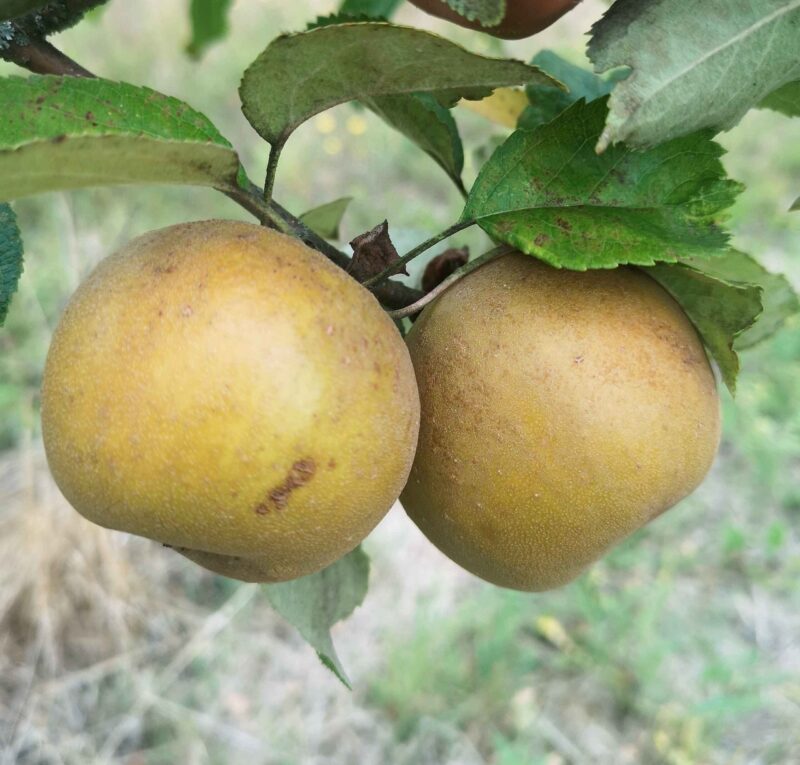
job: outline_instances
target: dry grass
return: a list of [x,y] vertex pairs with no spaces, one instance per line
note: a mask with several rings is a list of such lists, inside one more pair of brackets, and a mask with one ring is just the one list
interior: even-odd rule
[[[481,585],[442,558],[396,508],[369,541],[374,564],[367,604],[336,630],[341,653],[357,689],[350,694],[319,665],[309,648],[270,611],[258,588],[211,576],[160,545],[93,527],[68,508],[52,484],[37,444],[29,444],[0,467],[2,522],[0,654],[0,729],[5,765],[220,763],[235,765],[337,765],[344,762],[410,765],[608,765],[785,764],[800,759],[800,615],[789,606],[797,597],[714,561],[705,566],[701,552],[727,514],[746,512],[746,503],[726,505],[736,494],[723,463],[692,505],[602,563],[579,585],[534,599]],[[721,723],[700,708],[718,704]],[[713,672],[732,675],[718,689]],[[705,529],[693,524],[692,514],[702,512]]]
[[141,640],[147,631],[159,630],[158,621],[151,620],[153,579],[139,575],[136,567],[144,565],[152,572],[166,573],[158,556],[144,557],[141,545],[88,523],[67,506],[48,476],[39,446],[28,443],[17,454],[5,458],[0,466],[0,487],[4,511],[0,519],[0,558],[4,574],[0,588],[1,688],[0,703],[0,729],[4,733],[6,759],[24,761],[23,752],[42,738],[41,733],[52,725],[51,715],[67,712],[63,700],[71,696],[79,685],[98,680],[141,650]]
[[[363,707],[319,665],[306,645],[271,613],[256,586],[238,585],[206,573],[154,543],[101,529],[83,520],[65,502],[50,479],[40,446],[32,443],[0,462],[0,559],[3,574],[0,589],[0,733],[4,764],[157,762],[215,762],[202,742],[207,737],[226,753],[224,762],[295,762],[379,762],[392,739],[391,725]],[[392,572],[379,567],[370,596],[371,617],[359,616],[346,628],[357,644],[344,643],[342,652],[355,675],[365,677],[382,658],[374,649],[384,629],[377,614],[414,611],[414,599],[427,591],[450,602],[445,581],[409,584],[399,571],[413,570],[414,545],[395,559]],[[436,553],[425,548],[423,558],[435,559]],[[401,516],[400,527],[410,530]]]

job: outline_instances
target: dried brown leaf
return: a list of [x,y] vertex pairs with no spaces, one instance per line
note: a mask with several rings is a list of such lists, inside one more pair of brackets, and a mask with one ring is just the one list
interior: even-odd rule
[[[382,272],[401,259],[390,237],[388,227],[388,221],[385,221],[373,229],[357,237],[350,242],[354,252],[349,268],[347,272],[361,283]],[[409,273],[401,263],[393,273]]]
[[428,293],[436,287],[455,271],[467,263],[469,259],[469,247],[447,249],[432,259],[426,267],[422,279],[422,286],[423,292]]

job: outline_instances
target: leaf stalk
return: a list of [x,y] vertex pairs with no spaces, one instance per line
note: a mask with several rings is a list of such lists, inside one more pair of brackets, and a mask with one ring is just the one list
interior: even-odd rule
[[363,282],[364,287],[371,288],[380,283],[398,271],[398,269],[438,243],[460,231],[473,225],[474,221],[469,220],[467,221],[460,221],[418,245],[381,272]]
[[466,275],[493,259],[512,252],[513,248],[508,245],[501,245],[487,252],[456,270],[433,289],[421,298],[410,305],[396,310],[388,311],[388,315],[393,319],[397,320],[418,314],[429,304]]
[[265,181],[263,198],[267,204],[271,203],[278,164],[286,140],[281,141],[271,144],[269,154]]

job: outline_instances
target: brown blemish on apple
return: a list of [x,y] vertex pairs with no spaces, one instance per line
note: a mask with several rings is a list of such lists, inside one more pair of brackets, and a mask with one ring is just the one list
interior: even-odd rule
[[294,463],[290,469],[284,481],[269,492],[265,500],[255,507],[256,514],[265,515],[273,510],[280,511],[286,508],[290,495],[294,490],[307,484],[313,477],[316,471],[316,464],[312,458],[305,458]]

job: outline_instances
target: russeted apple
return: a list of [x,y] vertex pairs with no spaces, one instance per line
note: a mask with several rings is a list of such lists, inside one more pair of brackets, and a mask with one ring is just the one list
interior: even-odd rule
[[521,253],[512,253],[490,261],[464,277],[425,309],[407,337],[423,407],[419,442],[411,476],[401,498],[406,511],[428,538],[455,562],[492,584],[523,590],[545,590],[567,583],[619,541],[670,508],[696,488],[711,467],[721,434],[716,381],[697,332],[674,299],[642,270],[628,267],[582,272],[558,270]]
[[68,501],[91,522],[161,541],[210,570],[245,581],[282,581],[309,574],[330,564],[358,545],[396,500],[406,480],[415,449],[419,419],[418,394],[409,355],[397,330],[373,296],[343,271],[299,241],[255,225],[226,221],[208,221],[175,226],[146,234],[102,262],[73,296],[55,333],[47,360],[42,393],[42,423],[47,457],[54,478]]

